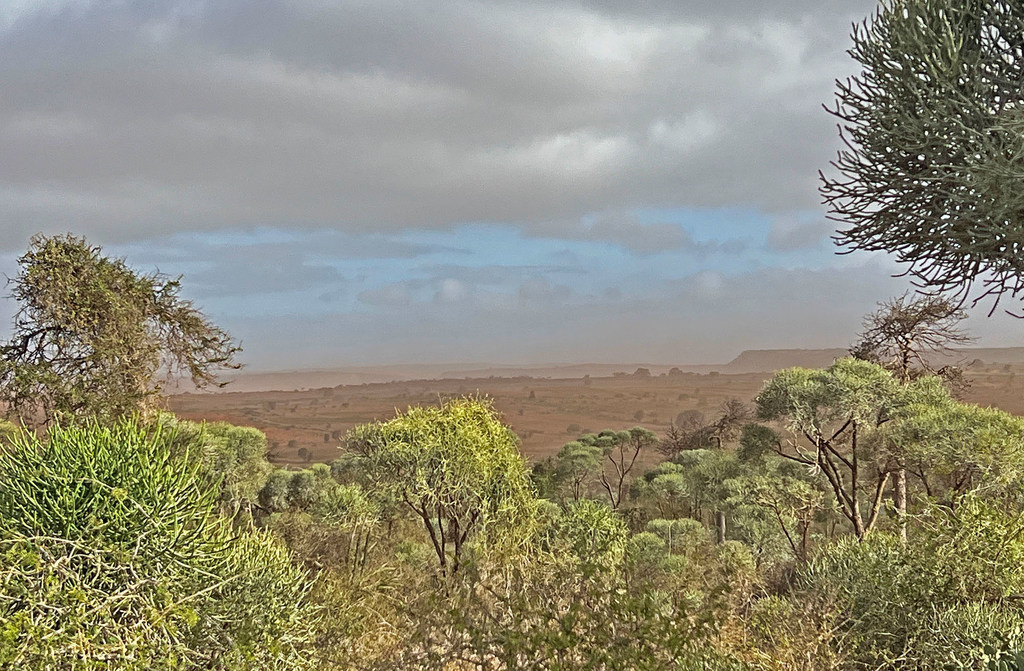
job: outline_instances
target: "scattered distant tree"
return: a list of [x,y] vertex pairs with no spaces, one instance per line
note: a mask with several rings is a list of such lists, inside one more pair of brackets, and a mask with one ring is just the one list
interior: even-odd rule
[[100,248],[72,235],[38,236],[32,238],[29,249],[19,260],[21,271],[13,281],[12,298],[19,304],[11,339],[0,346],[0,399],[9,414],[28,424],[49,424],[56,416],[114,418],[150,409],[161,388],[157,375],[162,371],[169,377],[182,375],[198,387],[213,383],[217,369],[238,367],[232,360],[239,349],[224,331],[213,325],[191,302],[179,297],[180,282],[158,274],[142,275],[129,268],[124,261],[103,256]]
[[655,433],[641,427],[635,427],[625,431],[611,433],[611,444],[606,451],[606,456],[614,471],[610,477],[607,473],[601,473],[601,482],[608,495],[613,509],[618,509],[621,504],[626,481],[634,467],[641,452],[652,447],[658,442]]
[[[844,147],[834,164],[840,175],[822,177],[821,192],[833,218],[842,226],[835,241],[852,250],[892,252],[923,289],[975,300],[994,296],[993,311],[1002,295],[1018,298],[1024,290],[1024,241],[1019,230],[1024,217],[1024,195],[1018,185],[1024,180],[1024,91],[1021,87],[1024,37],[1024,6],[1015,0],[968,2],[961,0],[894,0],[884,3],[872,18],[853,29],[851,54],[861,67],[861,74],[837,83],[836,106],[831,112],[839,121]],[[974,295],[976,281],[982,289]]]
[[578,441],[573,441],[563,446],[555,457],[556,477],[568,487],[573,501],[579,501],[586,492],[587,484],[601,471],[604,454],[602,448],[596,445]]
[[508,532],[532,514],[533,492],[516,435],[500,421],[489,400],[464,398],[450,400],[437,407],[415,407],[391,420],[358,426],[348,436],[349,448],[361,455],[365,472],[378,487],[390,490],[421,519],[436,553],[442,575],[455,575],[461,566],[465,545],[472,535],[486,525],[495,525],[504,530],[505,540],[511,542]]
[[644,378],[651,377],[651,372],[648,368],[640,367],[634,373],[634,377],[642,377]]

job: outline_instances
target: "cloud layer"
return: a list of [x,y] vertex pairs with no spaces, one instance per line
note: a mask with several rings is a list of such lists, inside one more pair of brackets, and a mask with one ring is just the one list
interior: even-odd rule
[[[0,9],[0,270],[14,275],[14,259],[34,232],[76,231],[144,269],[184,275],[186,291],[243,340],[256,367],[406,360],[721,360],[746,347],[843,345],[874,303],[907,287],[889,277],[894,267],[875,257],[834,258],[815,180],[837,148],[834,126],[820,105],[832,98],[833,80],[853,73],[845,53],[850,25],[872,12],[875,0],[780,0],[775,2],[454,0],[441,3],[378,0],[372,2],[19,0]],[[3,304],[0,317],[6,321],[14,306]]]
[[376,232],[484,221],[540,226],[573,237],[585,217],[643,207],[746,207],[776,211],[816,206],[815,171],[827,161],[835,141],[819,104],[829,97],[833,78],[851,70],[841,55],[849,22],[869,12],[872,2],[705,3],[451,2],[220,2],[107,3],[103,2],[26,3],[0,24],[0,155],[0,216],[10,234],[0,244],[12,244],[39,228],[70,228],[108,239],[142,239],[160,233],[260,226]]

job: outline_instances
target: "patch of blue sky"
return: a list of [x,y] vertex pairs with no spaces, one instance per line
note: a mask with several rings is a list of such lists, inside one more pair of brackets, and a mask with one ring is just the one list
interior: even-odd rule
[[755,242],[765,240],[773,222],[773,217],[755,209],[749,208],[644,208],[635,211],[636,216],[646,223],[669,222],[682,226],[691,236],[696,243],[721,243],[732,240],[741,240]]
[[[835,248],[819,230],[816,234],[821,240],[774,247],[768,242],[778,217],[749,209],[725,208],[649,209],[630,211],[621,230],[605,223],[594,238],[586,236],[597,215],[584,219],[578,227],[563,228],[512,224],[468,223],[442,229],[414,229],[392,232],[350,232],[339,230],[301,230],[266,227],[171,235],[155,241],[122,245],[111,251],[127,257],[134,267],[185,275],[184,292],[217,313],[235,315],[309,315],[363,311],[401,311],[406,301],[420,303],[436,300],[443,289],[451,290],[455,281],[468,293],[482,291],[516,297],[526,282],[542,282],[571,289],[557,294],[570,301],[602,300],[610,291],[628,298],[646,296],[657,286],[711,271],[725,277],[768,267],[818,269],[836,264]],[[643,251],[630,247],[630,234],[642,234],[645,226],[678,227],[682,235],[668,236],[676,244]],[[243,275],[262,272],[289,272],[308,277],[305,285],[274,289],[258,281],[247,294]],[[798,225],[819,215],[811,212],[790,215]],[[251,250],[253,269],[244,269],[247,250]],[[391,298],[387,301],[360,299],[383,295]],[[190,290],[188,276],[198,278]]]

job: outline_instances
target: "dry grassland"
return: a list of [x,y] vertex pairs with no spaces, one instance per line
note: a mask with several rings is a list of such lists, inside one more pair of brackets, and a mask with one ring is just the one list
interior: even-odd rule
[[[521,438],[523,453],[531,460],[544,458],[581,433],[642,425],[661,435],[679,413],[696,410],[712,418],[727,398],[750,402],[770,375],[766,373],[724,374],[683,373],[675,375],[625,376],[560,379],[530,377],[427,380],[353,385],[293,391],[195,393],[170,396],[167,407],[182,417],[196,420],[223,421],[260,428],[268,435],[272,460],[282,465],[334,460],[347,431],[356,424],[393,417],[396,411],[416,405],[436,403],[439,398],[475,394],[491,396],[507,422]],[[977,363],[966,372],[971,385],[965,400],[1024,415],[1024,364],[985,365]]]

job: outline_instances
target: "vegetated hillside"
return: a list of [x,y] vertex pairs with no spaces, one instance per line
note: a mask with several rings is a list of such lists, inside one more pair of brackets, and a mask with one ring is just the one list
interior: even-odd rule
[[[643,425],[661,435],[681,413],[699,412],[711,420],[726,400],[734,398],[748,403],[760,390],[770,371],[735,374],[677,372],[673,374],[620,374],[608,377],[580,377],[553,379],[526,376],[498,378],[441,379],[335,386],[301,390],[182,394],[168,398],[168,409],[188,419],[224,420],[236,424],[254,426],[267,433],[274,462],[297,464],[334,459],[346,432],[357,424],[391,417],[410,406],[436,403],[439,399],[467,393],[493,396],[496,407],[521,439],[523,453],[530,459],[544,458],[581,433]],[[1024,364],[976,362],[967,368],[967,400],[1024,415]],[[1020,350],[994,350],[994,356],[1004,358]]]

